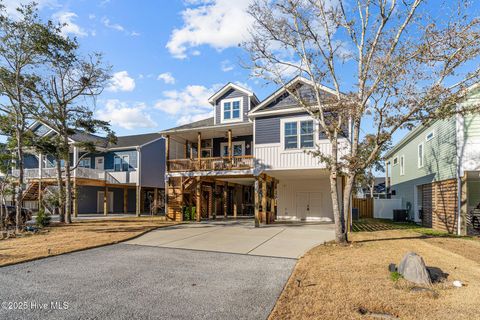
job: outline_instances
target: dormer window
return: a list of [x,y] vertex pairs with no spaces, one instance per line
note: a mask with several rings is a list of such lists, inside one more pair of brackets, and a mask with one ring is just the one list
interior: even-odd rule
[[237,121],[242,120],[243,116],[242,109],[242,98],[235,98],[233,99],[226,99],[221,102],[222,109],[221,112],[222,118],[222,122],[224,122]]

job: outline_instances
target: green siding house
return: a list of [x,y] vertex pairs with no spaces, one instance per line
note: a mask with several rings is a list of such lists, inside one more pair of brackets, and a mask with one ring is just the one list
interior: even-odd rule
[[[419,126],[409,133],[385,155],[391,197],[401,199],[403,208],[408,210],[411,219],[425,226],[447,231],[451,233],[475,233],[480,227],[480,209],[477,215],[477,206],[480,208],[480,115],[457,115],[447,119],[437,120],[427,126],[423,125]],[[476,90],[465,103],[479,103],[480,94]]]

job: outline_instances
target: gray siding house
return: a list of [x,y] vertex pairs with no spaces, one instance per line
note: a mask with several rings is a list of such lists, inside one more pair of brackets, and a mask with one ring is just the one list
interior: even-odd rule
[[[74,215],[88,213],[134,213],[138,214],[156,212],[164,210],[165,166],[165,140],[159,133],[153,133],[118,137],[115,144],[109,143],[105,138],[85,133],[78,133],[70,136],[71,146],[72,177],[74,188]],[[53,156],[27,151],[24,164],[26,180],[28,184],[24,197],[24,205],[37,210],[39,202],[44,195],[55,190],[57,173],[55,160]],[[30,128],[33,133],[40,137],[46,137],[57,134],[54,130],[37,121]],[[93,153],[87,153],[77,146],[86,141],[94,142],[97,150]]]
[[[214,117],[160,132],[166,137],[167,153],[167,214],[169,218],[180,221],[192,217],[185,213],[187,208],[195,207],[197,221],[203,218],[250,216],[255,216],[258,222],[269,223],[277,219],[327,221],[333,221],[332,208],[329,193],[328,171],[323,163],[305,151],[310,149],[319,148],[326,153],[330,152],[330,145],[319,130],[319,124],[302,109],[295,100],[282,87],[260,102],[253,92],[232,83],[228,83],[208,100],[214,109]],[[287,84],[299,91],[303,99],[314,101],[310,81],[297,76]],[[348,131],[341,144],[343,152],[348,152]],[[322,87],[325,96],[333,94],[331,89]]]

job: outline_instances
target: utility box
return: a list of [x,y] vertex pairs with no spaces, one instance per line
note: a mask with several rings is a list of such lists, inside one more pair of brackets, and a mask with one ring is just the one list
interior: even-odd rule
[[394,209],[393,212],[393,221],[396,222],[407,222],[409,217],[408,212],[408,210],[404,209]]

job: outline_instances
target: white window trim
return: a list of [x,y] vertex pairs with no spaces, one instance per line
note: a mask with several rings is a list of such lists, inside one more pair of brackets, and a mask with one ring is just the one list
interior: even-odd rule
[[[423,168],[425,159],[424,153],[425,155],[425,147],[423,142],[419,144],[418,143],[417,150],[417,167],[419,168]],[[422,153],[420,158],[419,150],[421,145],[422,149]],[[420,161],[421,159],[421,163],[420,165]]]
[[398,156],[395,156],[392,161],[392,166],[396,166],[400,163],[399,162]]
[[[233,152],[235,144],[236,145],[241,145],[242,147],[242,155],[245,155],[246,150],[245,149],[245,141],[235,141],[233,142],[232,143],[232,154]],[[222,158],[223,154],[223,149],[226,147],[228,147],[228,142],[222,142],[220,145],[220,155]],[[234,156],[233,154],[231,155]]]
[[81,167],[84,168],[91,168],[91,157],[85,157],[81,159],[80,159],[78,164],[80,168],[80,162],[84,161],[88,161],[88,167]]
[[400,168],[400,175],[403,176],[405,175],[405,156],[403,155],[401,155],[399,160]]
[[[242,122],[243,122],[244,118],[244,114],[243,97],[235,97],[237,98],[233,98],[225,99],[221,100],[221,123]],[[239,101],[240,105],[240,117],[238,118],[228,119],[224,119],[224,104],[230,102],[231,104],[231,113],[233,116],[233,102],[235,101]]]
[[[429,132],[428,132],[425,137],[425,141],[427,141],[427,142],[432,140],[435,136],[435,131],[433,130]],[[428,136],[431,134],[432,135],[429,139]]]
[[[291,152],[298,152],[302,150],[310,150],[315,148],[315,146],[319,141],[319,125],[317,120],[309,116],[302,116],[300,117],[296,117],[282,118],[280,122],[281,140],[281,150],[286,153]],[[313,129],[313,140],[314,144],[313,147],[306,148],[306,147],[302,148],[300,145],[301,140],[300,127],[300,123],[303,121],[313,121],[314,128]],[[285,122],[297,122],[297,148],[293,148],[287,149],[285,147]]]
[[100,158],[102,159],[103,169],[104,171],[105,169],[105,157],[103,156],[98,156],[100,157],[95,157],[94,168],[95,169],[97,169],[97,159],[101,159]]

